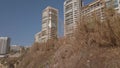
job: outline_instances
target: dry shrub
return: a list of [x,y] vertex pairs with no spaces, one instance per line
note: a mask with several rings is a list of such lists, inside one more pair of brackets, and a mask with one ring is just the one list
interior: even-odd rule
[[83,18],[78,24],[78,26],[73,37],[71,39],[61,38],[55,41],[54,40],[50,40],[46,43],[40,43],[42,44],[36,43],[34,43],[30,50],[22,60],[17,68],[120,68],[120,46],[120,17],[118,14],[111,10],[108,10],[110,11],[106,13],[105,12],[106,16],[104,21],[99,20],[96,16],[91,22],[84,21]]
[[59,45],[62,45],[61,41],[62,43],[64,39],[62,38],[58,40],[52,40],[52,39],[47,41],[46,43],[34,43],[32,47],[31,47],[29,52],[25,55],[20,63],[17,67],[18,68],[42,68],[48,66],[49,62],[50,64],[51,58],[59,47],[61,46]]
[[105,18],[104,21],[100,20],[96,15],[95,18],[93,18],[91,22],[87,21],[87,23],[84,19],[79,23],[78,24],[78,29],[77,27],[75,36],[76,40],[81,41],[80,43],[85,42],[83,43],[88,45],[86,46],[93,44],[91,43],[96,43],[96,45],[103,46],[120,46],[120,41],[119,43],[120,39],[120,16],[115,13],[114,10],[110,9],[107,9],[105,14]]
[[106,14],[106,17],[104,21],[101,21],[99,18],[95,17],[91,22],[82,20],[82,21],[77,24],[78,26],[75,32],[74,38],[70,39],[66,39],[66,40],[65,44],[58,49],[55,53],[53,60],[50,65],[50,68],[120,68],[120,53],[119,49],[120,43],[120,16],[112,10],[108,10],[110,11],[104,14]]

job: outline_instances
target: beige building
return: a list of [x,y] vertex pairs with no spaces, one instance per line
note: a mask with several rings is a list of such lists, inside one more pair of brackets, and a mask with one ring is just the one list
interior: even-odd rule
[[82,2],[83,4],[82,0],[65,0],[64,5],[64,36],[72,36],[74,32],[74,30],[76,27],[77,20],[78,22],[80,21],[80,17],[82,17],[81,20],[85,19],[83,20],[87,21],[91,21],[89,20],[93,19],[94,15],[98,17],[101,21],[105,19],[105,15],[104,10],[106,8],[108,8],[112,6],[119,14],[120,12],[120,0],[96,0],[88,4],[89,5],[81,6],[83,5]]
[[42,28],[41,32],[37,33],[35,36],[35,41],[38,42],[45,42],[49,39],[57,39],[58,31],[57,33],[58,29],[58,10],[52,7],[49,6],[43,10],[42,17]]
[[95,16],[99,18],[100,20],[104,20],[104,16],[105,18],[104,14],[105,4],[103,0],[97,0],[83,7],[82,8],[80,13],[80,17],[82,17],[82,19],[80,20],[89,21],[90,23],[91,19],[95,18]]
[[[100,20],[104,20],[105,18],[105,14],[104,9],[107,8],[113,7],[116,11],[116,12],[120,13],[120,0],[97,0],[83,7],[82,8],[80,14],[81,12],[80,16],[84,16],[87,17],[88,20],[90,20],[90,18],[94,18],[92,17],[97,16]],[[85,18],[84,18],[85,20],[87,19]]]

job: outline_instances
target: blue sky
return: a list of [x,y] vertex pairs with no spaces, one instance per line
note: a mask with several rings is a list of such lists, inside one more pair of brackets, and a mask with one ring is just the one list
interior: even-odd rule
[[[42,10],[48,6],[51,6],[57,8],[59,11],[59,29],[58,27],[59,31],[59,36],[62,36],[63,34],[63,19],[64,21],[63,16],[63,4],[64,0],[0,0],[0,36],[7,36],[11,38],[11,44],[14,45],[12,44],[19,45],[24,45],[22,46],[28,45],[32,45],[32,44],[34,41],[34,36],[37,32],[41,31],[41,18]],[[86,0],[85,3],[87,3],[93,0]]]

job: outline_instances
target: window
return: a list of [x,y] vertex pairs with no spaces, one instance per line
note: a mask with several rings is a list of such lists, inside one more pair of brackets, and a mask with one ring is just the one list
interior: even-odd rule
[[45,36],[47,33],[45,29],[43,32],[42,30],[42,36]]
[[74,2],[74,8],[78,7],[78,6],[77,2]]
[[65,12],[66,12],[72,9],[73,5],[72,7],[72,4],[68,4],[70,5],[65,6]]
[[44,19],[46,20],[42,20],[42,24],[49,22],[48,21],[48,19]]
[[119,5],[118,0],[114,0],[114,8],[117,8]]
[[65,24],[68,25],[72,23],[73,23],[73,18],[71,18],[66,20],[65,19]]
[[74,13],[70,12],[66,14],[65,15],[66,18],[69,17],[73,16],[73,14]]
[[50,14],[57,14],[57,11],[53,9],[51,9],[49,10]]
[[73,0],[67,0],[66,3],[66,4],[72,1]]

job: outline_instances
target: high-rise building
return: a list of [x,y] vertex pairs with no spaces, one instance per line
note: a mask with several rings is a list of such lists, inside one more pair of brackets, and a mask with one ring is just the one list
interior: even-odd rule
[[88,22],[92,21],[91,19],[95,18],[94,15],[97,16],[102,22],[105,18],[105,14],[104,9],[112,7],[113,8],[119,13],[120,13],[120,0],[96,0],[88,4],[83,6],[83,1],[81,0],[65,0],[64,5],[64,36],[69,36],[71,37],[74,33],[74,31],[76,27],[76,23],[84,19],[86,21],[90,21]]
[[86,17],[82,19],[86,19],[85,20],[90,22],[91,20],[92,19],[96,17],[94,16],[98,17],[102,22],[105,18],[105,11],[104,10],[108,8],[114,8],[116,12],[120,13],[120,0],[98,0],[94,1],[87,5],[81,8],[80,16],[82,17]]
[[58,31],[57,33],[58,29],[58,10],[52,7],[49,6],[43,10],[42,17],[42,28],[41,32],[37,33],[35,37],[36,37],[36,42],[45,42],[49,39],[57,39],[57,37]]
[[68,37],[73,35],[74,31],[75,27],[76,29],[77,22],[79,18],[80,10],[82,6],[82,0],[65,0],[64,5],[64,36],[68,36]]
[[8,53],[10,49],[10,38],[6,37],[0,37],[0,55],[4,55]]

